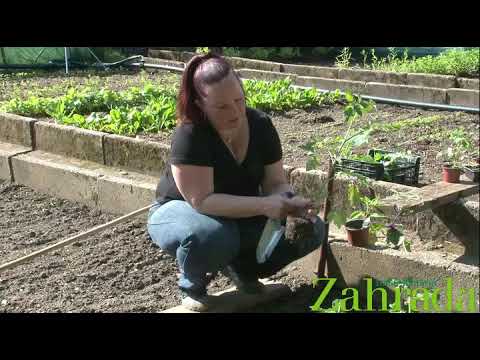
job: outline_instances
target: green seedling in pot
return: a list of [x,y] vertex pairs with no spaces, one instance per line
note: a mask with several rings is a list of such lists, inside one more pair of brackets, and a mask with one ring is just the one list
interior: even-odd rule
[[[348,212],[344,210],[337,210],[330,213],[329,220],[333,222],[338,228],[344,226],[347,228],[347,235],[355,237],[357,236],[354,231],[351,235],[348,231],[354,230],[362,230],[364,237],[359,239],[359,246],[365,246],[369,243],[373,243],[377,241],[380,236],[384,236],[386,243],[394,249],[399,249],[400,247],[409,252],[411,251],[411,243],[404,236],[402,224],[397,223],[398,213],[393,219],[389,219],[380,209],[381,199],[375,195],[371,196],[364,195],[360,192],[359,187],[356,183],[350,183],[348,187],[348,199],[349,205],[352,211]],[[366,179],[362,179],[360,183],[366,186]],[[351,243],[356,241],[353,237]],[[361,228],[355,229],[355,225]]]
[[448,139],[448,147],[437,154],[437,159],[443,161],[443,180],[447,182],[456,183],[458,182],[461,173],[466,163],[468,163],[469,156],[474,150],[474,145],[463,128],[459,128],[452,131]]
[[[362,232],[359,242],[360,246],[366,246],[369,240],[369,234],[374,239],[384,230],[387,241],[395,247],[403,244],[406,250],[410,252],[410,244],[404,239],[401,225],[395,223],[396,218],[387,226],[388,218],[379,211],[380,199],[375,196],[367,196],[361,193],[357,183],[363,184],[365,188],[370,188],[366,177],[353,173],[349,173],[355,180],[348,185],[348,198],[349,204],[353,211],[349,213],[341,209],[331,211],[326,218],[338,227],[347,226],[347,235],[350,236],[350,230],[358,230],[357,233]],[[321,153],[327,152],[332,164],[342,161],[342,158],[351,158],[356,157],[371,163],[379,163],[382,159],[392,166],[406,156],[400,154],[387,157],[377,154],[373,157],[368,155],[354,155],[352,150],[369,143],[369,136],[372,131],[371,127],[354,130],[354,125],[358,119],[374,110],[375,106],[373,102],[364,100],[360,97],[347,92],[345,96],[346,104],[344,108],[344,117],[348,127],[344,135],[333,138],[314,139],[301,148],[307,151],[308,159],[306,169],[311,170],[317,168],[320,163]],[[318,193],[324,194],[328,178]],[[358,229],[349,229],[353,225]]]
[[448,140],[448,147],[437,154],[437,159],[441,159],[447,165],[452,168],[461,169],[465,161],[468,161],[468,155],[473,152],[474,148],[472,141],[469,139],[467,134],[463,128],[459,128],[461,129],[456,129],[451,132]]
[[454,146],[450,146],[445,149],[441,151],[437,154],[437,159],[442,161],[445,167],[461,170],[466,157],[462,149]]

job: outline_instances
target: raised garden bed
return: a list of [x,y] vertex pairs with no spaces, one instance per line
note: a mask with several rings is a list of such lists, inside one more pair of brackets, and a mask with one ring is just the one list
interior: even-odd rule
[[[359,126],[365,126],[370,121],[376,129],[372,136],[370,147],[400,151],[410,150],[422,158],[422,173],[419,179],[420,185],[441,181],[441,173],[438,169],[442,163],[434,157],[444,146],[444,139],[451,130],[462,127],[478,141],[479,125],[479,115],[460,112],[434,111],[415,108],[377,104],[377,111],[366,116],[360,122]],[[11,75],[0,78],[1,96],[3,101],[16,97],[25,98],[30,94],[40,91],[39,96],[52,96],[65,94],[68,88],[73,86],[99,88],[103,87],[117,91],[125,90],[134,86],[140,86],[145,79],[155,84],[178,84],[180,77],[167,71],[152,73],[126,72],[98,73],[76,72],[67,77],[62,73],[50,73],[44,78],[44,74],[20,76]],[[296,167],[305,167],[308,155],[300,147],[314,136],[333,137],[343,132],[346,126],[343,122],[343,107],[337,104],[318,108],[271,112],[272,119],[279,133],[284,151],[284,164]],[[171,130],[159,133],[137,134],[138,137],[170,144]],[[326,168],[326,158],[319,168]],[[42,120],[53,121],[46,116]],[[366,152],[368,147],[361,151]]]
[[[0,304],[0,311],[138,311],[143,312],[160,311],[179,303],[179,294],[176,288],[176,267],[174,259],[161,253],[157,247],[150,242],[145,227],[145,221],[139,219],[124,224],[81,242],[76,246],[68,247],[0,275],[0,301],[6,300],[5,305]],[[0,253],[3,260],[7,261],[43,247],[47,244],[113,219],[113,215],[105,214],[78,204],[43,195],[24,187],[3,183],[0,187],[0,210],[2,215]],[[377,105],[377,112],[366,116],[360,125],[373,124],[376,130],[368,147],[402,150],[411,150],[422,157],[423,176],[419,179],[421,185],[439,181],[442,175],[438,171],[439,162],[434,156],[444,147],[444,138],[448,132],[462,126],[478,141],[479,116],[458,112],[428,111],[404,107]],[[343,122],[343,108],[339,104],[303,110],[269,112],[281,138],[284,151],[284,164],[300,168],[306,165],[307,153],[300,148],[314,136],[333,137],[343,132],[346,126]],[[148,76],[152,82],[178,81],[178,77],[165,72],[147,75],[128,73],[104,78],[108,87],[118,91],[142,82],[141,76]],[[12,85],[9,78],[0,80],[2,87],[13,92],[15,88],[22,89],[45,86],[47,90],[60,94],[73,83],[65,83],[65,76],[50,76],[47,84],[41,77],[25,83],[15,78]],[[314,294],[307,289],[311,284],[289,273],[284,278],[294,288],[304,288],[297,294],[304,294],[306,299]],[[135,136],[170,144],[171,130],[157,134],[138,134]],[[213,293],[231,285],[226,278],[220,278],[210,285]],[[278,302],[279,306],[289,308],[290,300],[303,304],[295,309],[305,309],[305,303],[298,298]],[[319,167],[325,169],[327,156]]]

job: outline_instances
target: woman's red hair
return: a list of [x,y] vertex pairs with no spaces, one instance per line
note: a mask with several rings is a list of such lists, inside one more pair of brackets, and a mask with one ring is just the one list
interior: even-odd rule
[[[195,102],[195,100],[200,100],[205,96],[202,92],[204,86],[216,83],[228,76],[233,69],[229,63],[221,56],[211,53],[203,55],[195,55],[187,64],[184,71],[178,96],[177,107],[177,124],[191,123],[196,124],[201,124],[205,117],[202,111]],[[243,89],[242,83],[235,72],[234,73]]]

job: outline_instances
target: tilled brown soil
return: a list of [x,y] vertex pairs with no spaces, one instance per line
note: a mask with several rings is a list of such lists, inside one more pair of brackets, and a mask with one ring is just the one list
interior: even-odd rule
[[[462,127],[469,133],[476,143],[478,143],[479,133],[479,115],[460,112],[453,112],[433,110],[425,110],[409,107],[405,107],[377,104],[377,111],[368,115],[358,123],[359,127],[364,126],[371,122],[372,124],[391,123],[395,121],[411,119],[422,119],[436,116],[437,120],[432,124],[406,127],[396,131],[382,131],[372,134],[370,143],[367,147],[359,148],[357,152],[366,153],[369,148],[377,148],[392,151],[409,151],[421,157],[419,184],[429,184],[441,180],[441,161],[436,158],[437,153],[446,147],[446,139],[421,139],[422,136],[437,134],[441,131],[447,131]],[[297,109],[279,113],[269,113],[280,137],[284,153],[284,164],[296,167],[305,167],[307,160],[307,152],[300,147],[315,138],[324,138],[333,137],[343,134],[347,128],[344,122],[342,105],[334,105],[316,109],[304,110]],[[159,134],[143,134],[138,137],[170,144],[171,138],[171,132]],[[319,169],[327,171],[327,154],[325,153]]]
[[[174,259],[160,250],[149,238],[144,217],[140,217],[112,227],[78,242],[32,260],[26,263],[0,273],[0,312],[158,312],[179,304],[181,297],[176,284],[178,269]],[[115,215],[105,213],[81,204],[37,192],[27,187],[0,181],[0,263],[2,264],[114,219]],[[290,295],[246,311],[250,313],[308,313],[322,291],[312,287],[311,282],[293,263],[270,278],[287,285],[292,291]],[[233,286],[229,279],[219,275],[209,286],[209,294],[215,293]],[[332,300],[341,297],[340,290],[334,288],[322,307],[328,307]],[[415,251],[423,249],[418,241],[414,241]],[[408,234],[414,240],[414,234]]]
[[[176,285],[177,267],[174,259],[164,253],[150,240],[144,218],[139,218],[113,227],[79,242],[34,259],[27,263],[0,273],[0,312],[157,312],[176,305],[182,299]],[[2,264],[58,241],[114,219],[116,216],[98,211],[77,203],[60,199],[36,192],[26,187],[3,182],[0,186],[0,255]],[[220,277],[210,285],[210,292],[216,292],[231,285],[228,279]]]
[[[149,238],[144,218],[140,217],[115,226],[81,241],[34,259],[26,263],[0,273],[0,312],[157,312],[178,305],[182,298],[177,287],[177,266],[174,259],[160,250]],[[117,217],[74,202],[61,199],[37,192],[29,188],[7,182],[0,182],[0,264],[8,262],[66,238],[112,220]],[[251,310],[251,312],[308,312],[312,293],[308,282],[291,269],[286,268],[271,279],[280,279],[294,291],[293,296],[278,300],[273,303]],[[220,275],[209,286],[210,294],[232,287],[230,280]]]

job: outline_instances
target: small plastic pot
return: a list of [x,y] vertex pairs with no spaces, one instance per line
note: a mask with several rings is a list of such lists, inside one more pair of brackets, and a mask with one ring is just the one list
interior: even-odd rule
[[369,240],[369,227],[365,227],[364,224],[365,219],[357,219],[353,220],[346,221],[347,240],[350,245],[360,247],[367,247]]

